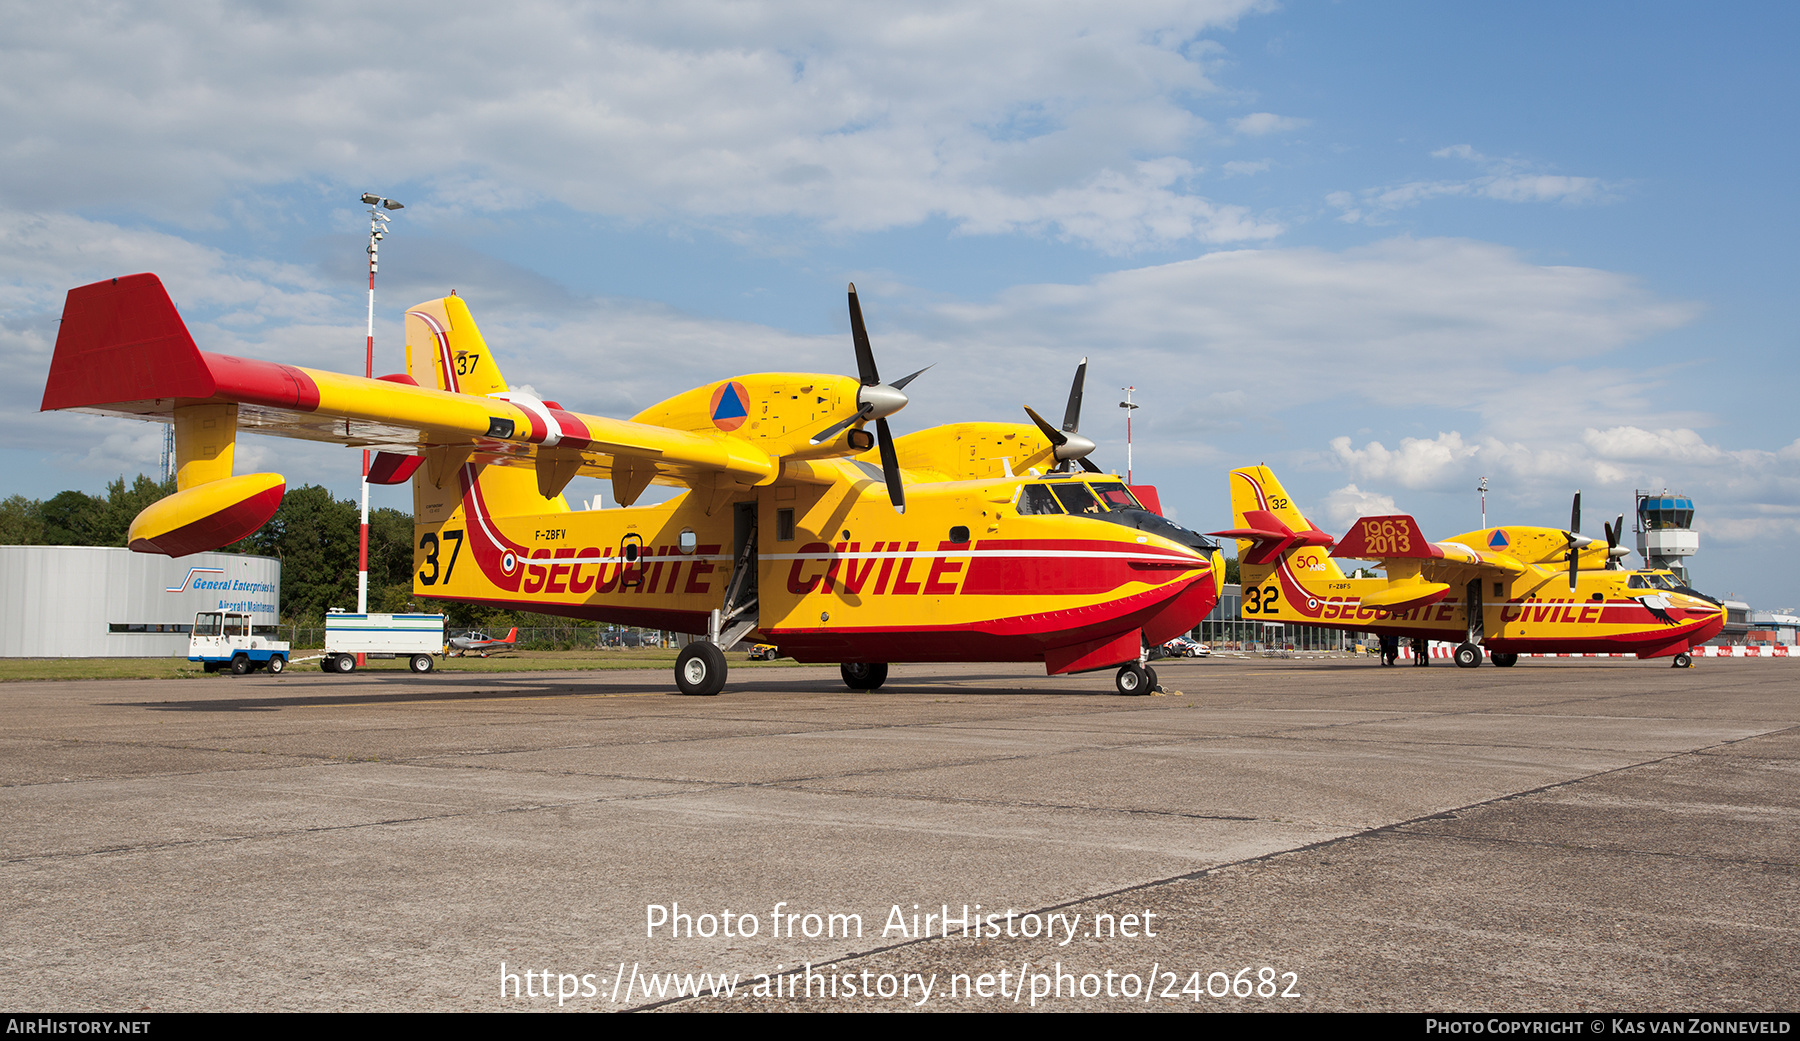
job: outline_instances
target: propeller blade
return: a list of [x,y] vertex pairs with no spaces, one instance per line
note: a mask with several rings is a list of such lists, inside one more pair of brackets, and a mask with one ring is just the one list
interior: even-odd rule
[[903,389],[912,381],[917,377],[932,368],[935,363],[929,365],[894,382],[891,386],[898,390]]
[[1572,506],[1570,531],[1580,533],[1581,493],[1578,489],[1574,496]]
[[1078,431],[1080,413],[1088,359],[1084,357],[1078,367],[1071,389],[1065,413],[1062,430],[1070,432]]
[[1027,405],[1025,410],[1033,421],[1048,440],[1055,446],[1060,446],[1066,443],[1068,438],[1065,432],[1055,429],[1042,417]]
[[1093,473],[1102,473],[1102,469],[1092,462],[1086,456],[1082,456],[1079,461],[1081,466],[1087,471]]
[[848,292],[849,310],[860,381],[866,386],[873,386],[881,384],[854,284],[850,282]]
[[809,442],[815,445],[823,443],[833,438],[844,429],[859,421],[873,408],[873,404],[865,404],[855,413],[811,438]]
[[899,513],[905,513],[905,498],[892,437],[886,418],[882,417],[876,420],[878,446],[882,463],[882,469],[892,503]]

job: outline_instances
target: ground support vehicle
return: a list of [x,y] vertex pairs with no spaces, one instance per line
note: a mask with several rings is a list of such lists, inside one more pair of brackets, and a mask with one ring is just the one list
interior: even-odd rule
[[326,616],[325,653],[320,663],[323,672],[350,673],[357,667],[357,654],[378,658],[408,657],[411,671],[422,674],[434,669],[434,657],[445,650],[444,616],[440,614],[357,614],[334,612]]
[[251,615],[233,612],[204,611],[197,613],[191,633],[188,660],[200,662],[205,672],[211,673],[227,667],[233,675],[243,675],[255,670],[265,668],[274,675],[285,670],[289,655],[289,643],[254,634]]

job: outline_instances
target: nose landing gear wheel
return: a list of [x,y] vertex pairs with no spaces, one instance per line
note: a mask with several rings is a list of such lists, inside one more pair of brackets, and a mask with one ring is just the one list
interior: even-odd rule
[[1482,655],[1481,649],[1475,644],[1466,642],[1457,646],[1454,659],[1457,666],[1464,668],[1474,668],[1480,666]]
[[1119,693],[1126,696],[1139,696],[1149,694],[1154,687],[1153,673],[1136,663],[1129,663],[1120,667],[1115,677],[1115,685]]
[[875,690],[882,686],[888,676],[888,663],[843,663],[840,668],[843,680],[848,687],[855,690]]
[[715,696],[721,691],[726,681],[727,665],[723,652],[714,644],[707,642],[697,642],[685,646],[678,656],[675,668],[676,683],[683,694],[693,696]]

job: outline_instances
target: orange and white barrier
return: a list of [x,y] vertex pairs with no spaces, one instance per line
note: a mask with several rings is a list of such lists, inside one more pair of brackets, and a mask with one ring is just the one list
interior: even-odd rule
[[[1693,649],[1691,653],[1696,657],[1775,658],[1800,658],[1800,649],[1784,645],[1758,645],[1704,646]],[[1636,658],[1635,654],[1623,653],[1587,652],[1583,653],[1522,653],[1520,657],[1537,658]],[[1454,658],[1456,644],[1433,642],[1428,647],[1428,658]],[[1403,643],[1400,649],[1400,660],[1413,660],[1410,645]]]

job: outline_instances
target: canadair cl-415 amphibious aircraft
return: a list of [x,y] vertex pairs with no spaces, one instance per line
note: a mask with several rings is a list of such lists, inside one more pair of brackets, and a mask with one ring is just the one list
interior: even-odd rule
[[[1682,667],[1691,663],[1691,648],[1719,633],[1725,621],[1723,605],[1677,583],[1669,572],[1621,570],[1623,517],[1608,526],[1605,542],[1579,534],[1579,492],[1569,530],[1505,526],[1467,533],[1441,542],[1428,542],[1411,516],[1361,517],[1342,540],[1334,539],[1302,515],[1267,466],[1234,469],[1229,476],[1235,528],[1211,534],[1239,539],[1243,618],[1298,623],[1414,639],[1415,662],[1423,663],[1424,640],[1459,642],[1454,661],[1465,668],[1479,666],[1484,645],[1494,666],[1513,666],[1520,653],[1628,652],[1646,658],[1670,656]],[[1385,578],[1346,578],[1334,558],[1380,561]]]
[[[1061,431],[1032,414],[1033,423],[960,423],[893,438],[887,420],[908,402],[903,389],[918,373],[888,384],[879,377],[853,285],[848,299],[859,376],[773,372],[711,382],[649,407],[629,421],[582,414],[506,385],[464,302],[453,294],[406,312],[408,372],[372,379],[200,351],[157,277],[140,273],[70,291],[42,406],[173,422],[178,492],[143,510],[129,529],[132,549],[178,556],[224,546],[251,534],[273,514],[286,487],[279,473],[233,475],[234,440],[240,430],[376,449],[370,481],[414,485],[415,594],[700,635],[677,659],[676,683],[686,694],[717,694],[727,676],[723,649],[751,632],[802,662],[838,662],[851,688],[877,688],[892,661],[1042,661],[1051,675],[1116,667],[1120,692],[1146,693],[1156,684],[1144,651],[1193,628],[1215,603],[1223,577],[1215,544],[1141,507],[1123,482],[1086,464],[1094,444],[1077,433],[1081,371]],[[609,479],[620,508],[570,511],[561,493],[577,474]],[[650,483],[684,486],[686,493],[659,505],[633,506]]]

